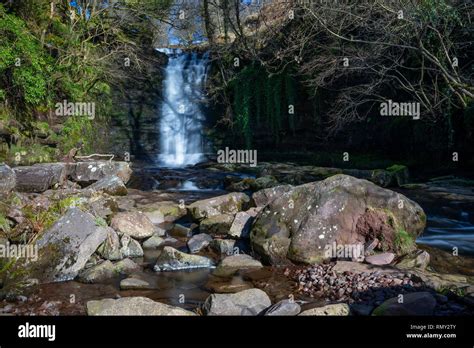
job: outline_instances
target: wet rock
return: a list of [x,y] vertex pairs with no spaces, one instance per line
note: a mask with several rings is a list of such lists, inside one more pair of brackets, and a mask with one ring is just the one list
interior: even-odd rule
[[91,184],[106,177],[115,176],[121,179],[125,185],[130,179],[132,172],[129,162],[113,161],[92,161],[90,162],[79,162],[71,164],[68,164],[68,174],[72,181],[85,185]]
[[85,283],[98,283],[103,282],[115,276],[115,271],[114,273],[115,268],[112,262],[108,260],[81,271],[78,276],[78,281]]
[[119,234],[123,234],[127,235],[136,239],[144,239],[152,236],[155,231],[155,227],[145,214],[141,212],[135,211],[133,212],[123,212],[116,214],[113,218],[111,222],[111,227],[116,230]]
[[132,258],[137,257],[142,257],[144,254],[143,250],[139,242],[132,238],[127,235],[123,235],[121,239],[121,246],[120,251],[121,255],[123,258],[132,257]]
[[128,258],[126,258],[114,264],[114,272],[121,274],[129,274],[136,271],[138,271],[142,268],[139,265],[132,260]]
[[223,281],[211,280],[206,283],[205,288],[209,290],[214,293],[234,293],[239,292],[245,290],[255,288],[251,283],[244,281],[239,278],[235,277],[228,281]]
[[150,289],[151,285],[147,282],[143,280],[135,278],[127,278],[120,281],[120,289],[123,290],[137,290]]
[[301,311],[301,308],[299,304],[291,300],[285,299],[273,305],[266,310],[264,315],[269,316],[294,316],[298,315]]
[[185,316],[194,315],[196,314],[178,307],[172,306],[158,302],[152,300],[144,297],[123,297],[125,298],[113,299],[105,299],[97,301],[87,301],[87,314],[91,316],[93,315],[106,316],[127,316],[131,315],[136,316]]
[[233,255],[234,253],[234,248],[236,241],[232,239],[214,239],[210,244],[211,248],[217,252],[221,254],[229,255]]
[[415,269],[412,269],[410,272],[418,277],[429,287],[437,291],[450,288],[457,289],[461,289],[466,288],[469,284],[466,277],[462,275],[454,274],[449,274],[437,273]]
[[376,308],[373,311],[372,315],[379,316],[420,316],[433,315],[434,309],[436,305],[436,301],[432,294],[428,292],[417,292],[403,295],[403,301],[401,304],[398,296],[390,299],[386,301]]
[[254,259],[250,256],[245,254],[237,254],[239,255],[234,255],[226,257],[219,263],[213,274],[220,277],[226,277],[231,275],[235,273],[241,269],[249,269],[260,268],[264,266],[258,261]]
[[198,252],[209,245],[213,239],[210,235],[203,233],[199,233],[201,234],[194,235],[187,243],[188,249],[189,249],[191,253],[196,253]]
[[350,307],[352,312],[356,315],[363,316],[369,316],[373,310],[374,308],[374,306],[361,304],[352,304]]
[[251,187],[255,187],[255,180],[256,179],[248,177],[250,178],[244,178],[243,180],[232,182],[227,186],[225,187],[227,191],[240,192],[247,191],[251,189]]
[[186,238],[191,236],[192,234],[192,229],[188,227],[184,226],[180,224],[174,224],[170,231],[170,234],[173,236],[178,237],[182,237]]
[[365,262],[369,264],[376,265],[387,265],[391,263],[394,259],[395,258],[395,254],[391,253],[379,253],[381,254],[377,254],[365,257]]
[[256,192],[252,194],[252,199],[254,203],[257,207],[262,207],[266,205],[283,194],[288,192],[292,190],[294,186],[288,185],[281,185],[275,187],[261,190]]
[[268,176],[263,176],[256,179],[251,187],[252,190],[256,191],[260,190],[274,187],[279,185],[279,183],[277,179],[273,176],[267,175]]
[[172,202],[168,201],[164,201],[160,202],[156,202],[148,204],[138,206],[151,221],[155,224],[166,222],[173,222],[186,215],[186,208],[181,206],[177,203]]
[[337,304],[332,304],[321,307],[318,307],[303,311],[298,315],[302,316],[348,316],[350,312],[350,309],[348,305],[344,303],[339,303]]
[[401,187],[409,182],[409,171],[407,167],[403,165],[394,165],[392,166],[387,168],[387,172],[388,170],[392,175],[392,180],[391,185]]
[[39,260],[33,266],[36,272],[41,273],[38,277],[42,281],[61,281],[73,279],[85,265],[91,256],[104,241],[107,236],[107,227],[97,226],[95,218],[91,214],[82,212],[79,208],[71,208],[57,222],[38,239],[37,244],[39,251]]
[[107,228],[107,236],[105,240],[97,250],[98,254],[107,260],[113,261],[122,260],[123,256],[120,249],[120,239],[117,233],[111,228]]
[[27,192],[42,193],[56,185],[60,185],[66,182],[67,176],[67,165],[63,163],[47,163],[43,164],[36,164],[32,166],[27,166],[15,167],[14,170],[16,177],[16,183],[15,190],[21,192]]
[[426,269],[430,262],[430,254],[427,252],[422,250],[418,250],[414,253],[406,256],[401,259],[395,266],[398,268],[403,269],[407,269],[418,268],[423,270]]
[[253,220],[252,216],[245,212],[238,212],[235,216],[228,232],[228,236],[236,238],[249,238],[250,227]]
[[273,263],[278,263],[287,258],[293,261],[312,264],[327,260],[326,248],[334,243],[345,245],[365,244],[366,240],[377,238],[380,242],[378,248],[399,255],[416,249],[415,239],[423,230],[427,219],[420,206],[399,193],[381,188],[368,181],[358,179],[345,175],[335,175],[325,180],[295,187],[271,201],[257,216],[251,230],[251,244],[256,253]]
[[233,294],[213,294],[207,298],[203,306],[203,312],[208,315],[238,315],[236,316],[245,315],[257,315],[267,308],[271,305],[270,299],[266,293],[259,289],[249,289]]
[[235,216],[224,214],[216,215],[206,218],[202,220],[199,226],[201,232],[213,235],[226,235],[228,234]]
[[128,192],[126,186],[120,178],[116,176],[109,176],[99,180],[93,184],[87,187],[86,191],[91,193],[102,192],[106,193],[113,196],[125,196]]
[[0,195],[4,195],[9,193],[14,190],[14,189],[16,185],[16,175],[14,171],[7,165],[2,163],[1,165],[0,163]]
[[231,215],[246,209],[249,203],[250,199],[245,193],[229,193],[229,194],[208,199],[197,201],[188,206],[188,210],[193,218],[196,220],[200,220],[218,215],[227,214]]
[[181,252],[176,249],[169,246],[165,246],[160,254],[154,267],[154,270],[158,272],[161,271],[170,271],[186,269],[205,268],[209,268],[214,266],[214,262],[206,257],[196,255],[192,255]]
[[156,234],[154,234],[154,235],[143,242],[143,248],[148,249],[156,249],[162,245],[165,241],[166,240]]

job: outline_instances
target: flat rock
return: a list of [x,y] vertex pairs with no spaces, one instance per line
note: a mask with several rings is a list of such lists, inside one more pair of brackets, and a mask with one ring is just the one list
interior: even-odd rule
[[144,239],[152,236],[155,231],[155,227],[146,215],[138,211],[132,212],[122,212],[115,215],[112,220],[110,226],[114,229],[120,234],[124,234],[137,239]]
[[232,215],[245,209],[249,203],[250,199],[246,194],[238,192],[234,192],[226,195],[211,198],[203,200],[197,201],[188,206],[188,210],[194,219],[199,220],[213,216],[224,214]]
[[369,264],[376,265],[387,265],[391,263],[394,259],[395,258],[395,254],[391,253],[379,253],[381,254],[377,254],[365,257],[365,262]]
[[321,307],[318,307],[303,311],[298,315],[302,316],[348,316],[350,312],[350,309],[348,305],[344,303],[339,303],[337,304],[332,304]]
[[232,294],[211,294],[206,300],[203,306],[203,312],[208,315],[231,315],[235,316],[246,315],[257,315],[270,306],[271,306],[271,300],[265,292],[259,289],[249,289]]
[[87,185],[100,180],[106,177],[115,176],[121,179],[125,185],[130,179],[132,172],[129,162],[117,161],[88,161],[86,162],[77,162],[72,164],[68,164],[68,176],[72,181]]
[[55,186],[66,182],[68,169],[66,163],[46,163],[42,164],[36,164],[32,166],[22,166],[13,168],[16,178],[16,183],[15,190],[21,192],[41,193]]
[[135,290],[150,289],[151,287],[149,283],[143,280],[135,278],[127,278],[120,281],[120,289],[123,290]]
[[256,260],[249,255],[243,254],[234,255],[225,257],[218,265],[213,274],[217,276],[224,277],[229,276],[235,273],[241,269],[251,269],[260,268],[264,266],[257,260]]
[[214,266],[214,262],[210,259],[204,256],[192,255],[181,252],[174,248],[169,246],[165,246],[160,254],[154,267],[154,271],[170,271],[187,269],[206,268],[210,268]]
[[197,315],[194,313],[181,308],[154,301],[144,297],[126,297],[118,299],[105,299],[97,301],[87,301],[87,314],[91,316],[93,315],[97,316],[184,316]]

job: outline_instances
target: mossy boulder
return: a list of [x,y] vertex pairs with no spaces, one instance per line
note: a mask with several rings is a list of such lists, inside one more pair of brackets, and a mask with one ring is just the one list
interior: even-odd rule
[[426,221],[426,217],[422,209],[417,203],[398,193],[378,186],[368,181],[345,175],[335,175],[323,181],[310,183],[295,187],[272,200],[266,206],[256,217],[250,235],[252,247],[262,258],[273,264],[288,260],[310,264],[318,263],[332,257],[328,252],[332,245],[353,245],[364,244],[375,239],[380,241],[377,247],[380,251],[391,252],[399,255],[415,248],[415,240],[423,231]]

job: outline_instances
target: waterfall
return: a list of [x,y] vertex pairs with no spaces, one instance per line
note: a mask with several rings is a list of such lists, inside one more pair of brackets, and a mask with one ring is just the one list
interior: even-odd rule
[[195,164],[203,159],[203,148],[202,125],[205,118],[202,111],[202,105],[205,100],[203,96],[203,91],[207,76],[208,53],[187,52],[177,49],[167,49],[157,49],[168,56],[169,60],[165,72],[165,78],[163,84],[163,100],[159,110],[161,114],[159,127],[160,145],[159,164],[168,167],[181,167]]

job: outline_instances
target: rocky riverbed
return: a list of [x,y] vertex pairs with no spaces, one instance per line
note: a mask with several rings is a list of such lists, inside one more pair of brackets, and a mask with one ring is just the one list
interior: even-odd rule
[[[22,257],[3,257],[1,263],[0,312],[4,314],[29,315],[375,315],[473,315],[473,258],[424,246],[421,250],[416,241],[426,230],[427,217],[422,207],[410,198],[410,190],[438,192],[432,189],[405,186],[409,179],[407,169],[399,166],[373,171],[352,171],[281,164],[264,164],[252,169],[208,163],[196,166],[185,171],[149,168],[133,171],[128,162],[91,161],[75,163],[58,163],[12,168],[0,165],[0,187],[2,196],[0,245],[3,251],[31,250]],[[456,200],[461,195],[467,202],[471,197],[456,190]]]

